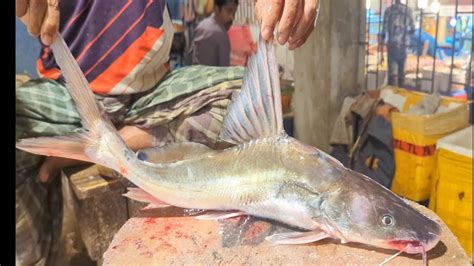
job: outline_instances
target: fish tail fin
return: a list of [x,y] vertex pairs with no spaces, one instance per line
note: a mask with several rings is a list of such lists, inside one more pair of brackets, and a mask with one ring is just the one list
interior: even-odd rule
[[87,141],[87,135],[83,134],[74,134],[76,135],[53,137],[45,137],[22,139],[16,143],[17,148],[27,152],[40,155],[60,157],[67,158],[84,161],[92,162],[91,158],[84,153]]
[[114,138],[114,132],[99,127],[102,133],[97,133],[85,132],[66,136],[44,137],[21,139],[16,143],[16,147],[21,150],[38,155],[50,156],[66,158],[100,164],[117,171],[121,171],[121,166],[119,162],[125,150],[129,150],[121,138]]
[[77,110],[81,118],[81,122],[86,129],[93,130],[94,126],[99,122],[104,121],[110,122],[99,105],[92,91],[89,87],[88,83],[77,62],[71,53],[67,45],[61,36],[59,34],[58,36],[51,46],[55,59],[61,70],[61,74],[63,75],[66,82],[66,87],[74,102]]

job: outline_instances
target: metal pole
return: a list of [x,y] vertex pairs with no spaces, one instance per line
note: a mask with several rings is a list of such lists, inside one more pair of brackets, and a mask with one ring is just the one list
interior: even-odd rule
[[368,13],[366,10],[366,30],[364,38],[365,39],[366,51],[366,90],[368,90],[368,86],[369,70],[369,50],[370,32],[370,9],[368,9]]
[[[472,78],[472,63],[473,65],[472,56],[472,50],[473,52],[472,43],[472,38],[471,40],[471,52],[469,55],[468,73],[466,82],[465,86],[466,85],[472,88],[473,84],[471,82]],[[458,10],[458,15],[461,14],[470,14],[472,19],[473,12],[472,11],[472,6],[471,8],[471,12],[459,12]]]
[[449,81],[448,86],[449,86],[448,91],[449,95],[451,95],[452,85],[452,78],[454,67],[454,57],[456,40],[457,26],[458,8],[458,0],[456,0],[455,3],[455,16],[456,24],[454,27],[453,38],[452,51],[450,69]]
[[[376,66],[376,70],[375,85],[376,90],[378,87],[379,69],[379,58],[380,48],[379,50],[380,44],[380,40],[378,40],[377,45],[378,45],[377,54],[376,59],[377,57]],[[382,7],[382,0],[379,0],[379,19],[377,35],[379,39],[381,30],[380,28],[381,26],[381,21],[383,25]]]
[[431,88],[431,93],[433,93],[434,89],[434,83],[435,69],[437,57],[438,43],[439,17],[439,10],[436,15],[436,22],[435,39],[435,52],[434,56],[432,72]]
[[[471,83],[472,77],[473,79],[472,74],[472,63],[473,65],[472,56],[472,50],[473,50],[471,46],[471,52],[469,56],[468,73],[467,77],[466,84],[468,84],[468,86],[472,88],[474,84]],[[472,41],[471,44],[472,46]]]
[[424,9],[421,9],[420,16],[420,24],[418,34],[418,44],[415,49],[416,49],[417,59],[416,75],[415,80],[415,86],[417,90],[421,90],[419,84],[419,77],[418,79],[419,73],[419,62],[420,56],[418,53],[418,46],[420,42],[421,44],[421,33],[423,25],[423,19]]
[[[407,29],[408,13],[408,2],[407,0],[405,7],[405,11],[404,15],[405,20],[404,23],[403,40],[403,44],[405,56],[405,61],[404,72],[400,74],[404,76],[403,77],[398,77],[397,75],[398,81],[401,78],[405,81],[405,75],[406,69],[405,69],[407,58],[407,41],[406,43],[408,33]],[[398,87],[405,87],[405,82],[403,84],[398,84]],[[399,73],[401,72],[397,69]]]

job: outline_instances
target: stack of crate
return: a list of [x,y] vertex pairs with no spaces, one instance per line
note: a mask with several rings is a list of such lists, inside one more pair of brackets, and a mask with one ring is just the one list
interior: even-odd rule
[[466,251],[468,255],[472,255],[472,227],[473,223],[472,216],[472,177],[473,170],[472,137],[473,125],[441,139],[437,143],[437,169],[434,177],[429,207],[439,215],[458,239]]
[[389,90],[399,97],[404,98],[403,105],[399,107],[400,113],[393,112],[391,116],[392,122],[392,129],[394,145],[395,168],[395,175],[392,183],[391,190],[397,194],[404,197],[417,202],[421,202],[429,200],[430,196],[431,180],[433,176],[436,165],[435,157],[436,145],[437,140],[441,138],[466,127],[469,125],[469,112],[467,102],[449,97],[441,97],[440,108],[447,108],[450,106],[458,106],[456,107],[447,109],[447,111],[433,114],[419,115],[405,113],[413,106],[420,102],[427,94],[391,87],[383,90]]

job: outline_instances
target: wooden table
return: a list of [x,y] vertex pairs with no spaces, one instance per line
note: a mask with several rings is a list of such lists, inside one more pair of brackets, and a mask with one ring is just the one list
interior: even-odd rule
[[[277,265],[378,265],[396,252],[374,248],[358,244],[342,244],[334,240],[325,240],[320,242],[303,245],[271,245],[263,238],[276,227],[264,221],[248,220],[244,217],[230,219],[223,223],[215,221],[201,221],[189,216],[183,216],[183,210],[171,207],[166,209],[141,211],[137,215],[126,222],[114,237],[103,257],[103,265],[266,265],[270,264]],[[429,265],[471,265],[471,261],[447,226],[443,224],[443,230],[442,239],[438,245],[428,253]],[[402,254],[386,265],[422,265],[421,255],[412,255]],[[417,205],[426,215],[437,217],[427,208]],[[240,234],[233,229],[242,229]],[[246,226],[236,226],[240,223]],[[224,228],[223,233],[219,232]]]

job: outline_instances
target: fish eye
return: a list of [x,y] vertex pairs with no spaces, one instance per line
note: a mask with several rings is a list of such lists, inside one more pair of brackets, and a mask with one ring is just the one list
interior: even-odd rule
[[386,215],[383,215],[381,220],[383,225],[386,226],[393,226],[395,224],[395,220],[394,217],[388,214],[384,214]]

